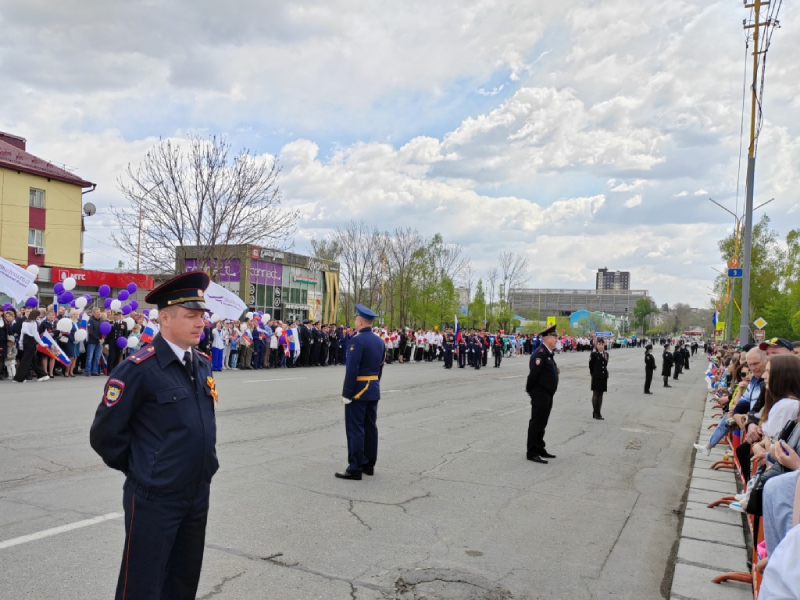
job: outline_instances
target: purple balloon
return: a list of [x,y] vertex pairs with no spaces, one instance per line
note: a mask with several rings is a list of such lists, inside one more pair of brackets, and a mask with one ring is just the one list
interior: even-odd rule
[[106,321],[104,321],[100,324],[99,328],[101,335],[105,336],[106,335],[111,331],[112,327],[110,323]]
[[111,303],[114,301],[110,298],[106,298],[104,301],[103,305],[106,310],[110,309],[111,305]]
[[65,292],[65,289],[62,282],[57,282],[54,286],[54,294],[59,295],[59,296]]
[[74,300],[70,302],[70,306],[73,308],[75,308],[76,307],[75,302]]
[[131,313],[132,309],[130,305],[126,304],[121,307],[121,313],[126,316]]
[[121,290],[118,294],[117,298],[121,301],[126,301],[129,297],[129,293],[125,290]]
[[3,306],[3,310],[6,311],[14,307],[9,303],[5,303]]
[[132,282],[127,285],[127,292],[128,290],[129,294],[133,294],[136,293],[137,289],[138,289],[136,284]]
[[203,341],[204,340],[206,336],[205,337],[205,332],[201,332],[200,341]]
[[105,285],[101,285],[98,289],[98,293],[100,297],[104,298],[110,295],[111,291],[111,290],[110,286],[103,284]]
[[116,340],[116,344],[118,348],[122,349],[127,347],[127,338],[123,337],[121,337]]
[[131,309],[135,311],[137,308],[138,310],[138,301],[134,300],[131,300],[129,303]]
[[36,308],[38,305],[38,299],[35,297],[31,297],[26,300],[25,305],[26,307],[31,308]]
[[147,309],[144,309],[142,312],[145,317],[149,317],[149,312],[151,312]]
[[83,296],[87,301],[87,303],[91,303],[92,301],[92,296],[89,294],[84,294]]
[[70,291],[66,291],[58,296],[58,304],[69,304],[74,298],[74,294]]

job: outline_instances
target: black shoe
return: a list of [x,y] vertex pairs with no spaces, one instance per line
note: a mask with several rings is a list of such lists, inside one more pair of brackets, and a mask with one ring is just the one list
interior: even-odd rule
[[599,420],[604,420],[604,418],[602,416],[598,415],[594,417],[594,419]]
[[652,395],[654,394],[650,391],[645,391],[647,392],[643,392],[648,395]]
[[664,387],[669,388],[673,387],[670,385],[665,385]]
[[546,452],[542,452],[540,456],[543,458],[551,459],[555,459],[557,457],[554,455]]
[[548,461],[543,459],[541,456],[537,455],[527,455],[527,460],[528,460],[542,464],[548,464]]
[[374,466],[370,466],[364,465],[362,467],[362,472],[364,475],[373,476],[374,474]]
[[335,475],[336,478],[351,480],[362,480],[362,473],[352,473],[346,470],[342,473],[336,472]]

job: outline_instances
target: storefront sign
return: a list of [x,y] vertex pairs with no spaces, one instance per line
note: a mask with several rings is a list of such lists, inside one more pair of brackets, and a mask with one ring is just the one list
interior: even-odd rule
[[293,279],[295,282],[315,285],[319,285],[319,280],[313,277],[300,275],[295,275]]
[[53,267],[51,278],[52,282],[60,282],[70,277],[74,278],[78,286],[98,287],[102,285],[107,285],[113,288],[124,288],[130,283],[135,283],[140,290],[152,290],[155,286],[154,277],[141,274],[96,271],[75,269],[70,269]]
[[[220,282],[238,282],[241,278],[240,259],[223,260],[220,267],[219,276]],[[196,259],[185,259],[185,266],[186,272],[192,272],[200,269],[200,261]],[[210,261],[206,260],[204,263],[206,272],[210,271]]]
[[318,271],[339,272],[338,265],[317,259],[313,258],[309,258],[308,269],[310,271]]
[[280,251],[271,249],[252,247],[251,250],[251,259],[261,259],[268,258],[282,260],[285,258],[285,254]]
[[256,260],[252,260],[250,278],[251,283],[265,285],[281,285],[283,274],[283,265]]

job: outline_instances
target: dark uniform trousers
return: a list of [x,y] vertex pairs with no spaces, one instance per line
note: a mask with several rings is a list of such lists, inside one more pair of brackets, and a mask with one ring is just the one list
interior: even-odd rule
[[355,400],[349,404],[345,404],[345,421],[348,446],[348,466],[347,471],[360,473],[364,465],[373,467],[376,463],[378,447],[377,410],[378,401],[363,401]]
[[464,345],[459,345],[458,364],[459,368],[465,368],[466,364],[467,356],[466,358],[467,352],[467,347]]
[[545,452],[545,445],[544,436],[553,404],[554,395],[544,390],[535,390],[528,393],[531,400],[531,417],[529,423],[527,439],[527,451],[528,455],[540,455]]
[[116,593],[116,600],[160,599],[165,600],[187,600],[195,598],[200,576],[203,559],[206,523],[209,509],[209,497],[210,487],[206,482],[177,496],[167,497],[154,497],[130,478],[125,481],[123,498],[126,538]]
[[644,391],[649,393],[651,385],[653,377],[653,373],[654,369],[652,369],[646,368],[646,377],[644,387]]
[[453,364],[453,345],[444,345],[444,367],[448,369],[452,368]]
[[499,368],[501,364],[502,358],[502,347],[497,347],[496,345],[494,348],[494,366]]

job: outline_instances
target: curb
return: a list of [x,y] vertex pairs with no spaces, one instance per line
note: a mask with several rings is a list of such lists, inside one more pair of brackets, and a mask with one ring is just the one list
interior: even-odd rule
[[[714,449],[708,457],[695,451],[683,522],[679,540],[676,562],[670,595],[670,600],[753,600],[753,590],[751,585],[738,582],[713,583],[712,579],[720,574],[734,571],[749,572],[746,538],[741,514],[733,511],[726,506],[708,508],[707,504],[723,496],[738,494],[736,478],[733,471],[725,470],[716,471],[711,469],[712,464],[723,459],[723,455],[731,450],[726,446],[721,446]],[[719,420],[710,418],[714,413],[706,395],[704,414],[697,443],[707,443],[713,430],[706,428],[711,424],[716,424]]]

